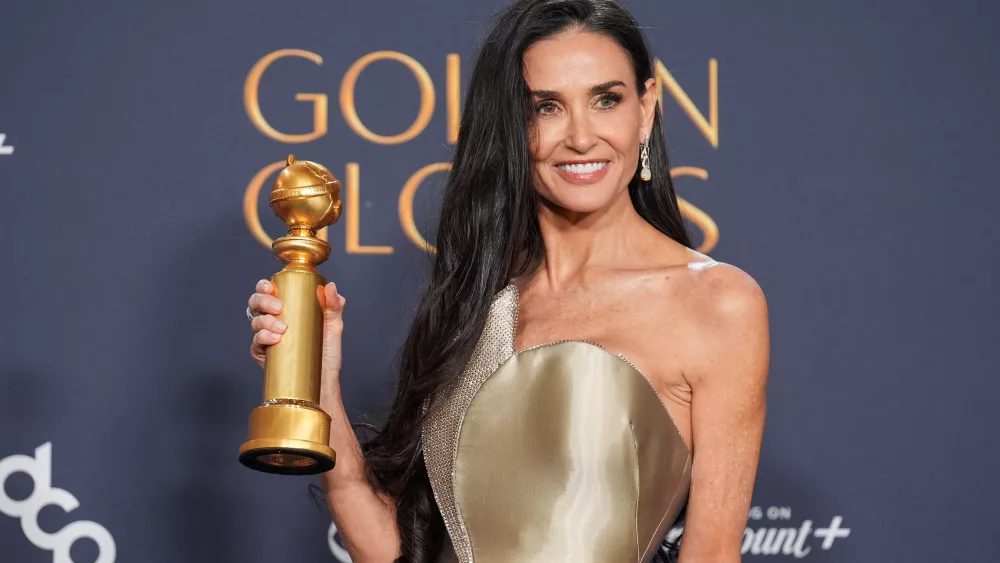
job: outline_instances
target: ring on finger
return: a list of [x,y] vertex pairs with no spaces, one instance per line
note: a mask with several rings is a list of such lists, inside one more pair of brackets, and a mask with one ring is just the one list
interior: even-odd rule
[[255,317],[255,316],[251,311],[251,310],[248,304],[246,311],[246,314],[249,321],[252,322]]

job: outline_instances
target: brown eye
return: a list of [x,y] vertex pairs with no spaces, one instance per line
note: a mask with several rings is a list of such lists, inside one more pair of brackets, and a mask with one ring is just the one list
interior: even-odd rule
[[536,105],[536,112],[540,115],[551,115],[555,113],[557,109],[556,103],[548,102],[543,102]]

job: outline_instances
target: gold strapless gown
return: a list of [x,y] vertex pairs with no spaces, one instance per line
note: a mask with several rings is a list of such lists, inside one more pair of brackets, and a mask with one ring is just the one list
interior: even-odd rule
[[486,326],[461,380],[443,393],[423,429],[425,459],[435,498],[449,533],[440,562],[477,563],[591,563],[647,562],[654,554],[685,501],[690,485],[691,457],[682,438],[652,384],[630,361],[597,345],[574,340],[549,343],[513,353],[518,307],[517,287],[511,283],[494,297]]

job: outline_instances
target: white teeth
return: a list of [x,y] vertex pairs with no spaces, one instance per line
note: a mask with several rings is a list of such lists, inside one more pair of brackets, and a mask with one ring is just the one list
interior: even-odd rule
[[559,168],[572,174],[589,174],[597,172],[604,168],[607,164],[607,162],[590,162],[592,163],[576,164],[570,164],[558,165]]

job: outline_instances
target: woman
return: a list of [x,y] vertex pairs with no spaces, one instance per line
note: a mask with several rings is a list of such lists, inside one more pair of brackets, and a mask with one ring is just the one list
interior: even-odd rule
[[[344,299],[333,282],[326,286],[322,407],[333,417],[330,445],[338,452],[337,466],[323,476],[327,502],[354,562],[666,561],[678,548],[663,541],[667,530],[685,514],[681,563],[739,561],[764,422],[769,343],[766,302],[757,284],[745,272],[692,250],[671,184],[650,56],[635,20],[614,0],[521,0],[503,12],[483,45],[471,77],[453,167],[443,199],[432,272],[402,351],[397,389],[387,421],[374,438],[359,444],[343,407],[339,388]],[[262,280],[249,300],[255,333],[250,354],[259,362],[286,330],[277,317],[282,307],[270,282]]]

